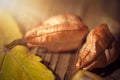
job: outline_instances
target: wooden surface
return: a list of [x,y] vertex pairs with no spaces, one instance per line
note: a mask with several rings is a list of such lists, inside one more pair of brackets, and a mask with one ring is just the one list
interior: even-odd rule
[[[21,32],[22,30],[23,34],[27,33],[25,32],[31,29],[42,21],[54,15],[60,14],[63,13],[69,13],[74,14],[80,16],[83,20],[85,24],[87,24],[90,29],[91,29],[102,23],[106,23],[108,24],[111,31],[117,39],[120,39],[120,10],[119,3],[120,5],[120,0],[11,0],[11,1],[7,7],[5,5],[1,6],[6,10],[10,12],[15,18],[18,22],[20,26]],[[51,53],[45,52],[44,54],[44,50],[39,48],[33,48],[35,49],[30,50],[43,58],[43,63],[47,66],[54,72],[57,77],[57,79],[55,80],[71,80],[71,78],[73,75],[75,71],[75,63],[77,59],[77,55],[76,51],[63,53]],[[120,68],[119,70],[120,64],[120,60],[118,60],[118,61],[111,65],[113,68],[109,67],[111,66],[108,67],[104,69],[98,70],[98,72],[97,73],[101,75],[106,77],[109,80],[120,80],[120,77],[118,73],[120,73]],[[109,73],[108,75],[109,71],[111,71],[110,75]],[[107,74],[106,76],[104,75]],[[111,70],[112,69],[112,72]]]

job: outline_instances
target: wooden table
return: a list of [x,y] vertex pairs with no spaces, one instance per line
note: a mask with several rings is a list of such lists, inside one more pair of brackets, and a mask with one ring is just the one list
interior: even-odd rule
[[[74,14],[79,16],[83,19],[84,23],[88,25],[89,29],[91,29],[102,23],[106,23],[108,24],[111,31],[117,39],[120,39],[120,8],[119,3],[120,5],[120,0],[11,0],[11,4],[10,2],[9,5],[5,6],[3,6],[3,8],[10,12],[15,18],[18,22],[20,26],[22,33],[25,34],[26,32],[27,31],[31,29],[42,21],[54,15],[60,14],[63,13],[69,13]],[[57,79],[55,80],[70,80],[73,75],[75,71],[75,64],[77,59],[77,55],[76,51],[71,52],[59,53],[47,53],[49,52],[43,53],[43,49],[37,48],[30,50],[43,58],[43,63],[47,66],[54,72],[57,77]],[[109,80],[120,80],[120,76],[116,74],[119,72],[120,74],[120,68],[119,70],[120,63],[118,60],[116,64],[115,62],[114,65],[117,65],[117,73],[115,72],[107,77],[108,79]],[[112,79],[112,77],[116,78],[114,79]],[[113,74],[114,76],[112,76]]]

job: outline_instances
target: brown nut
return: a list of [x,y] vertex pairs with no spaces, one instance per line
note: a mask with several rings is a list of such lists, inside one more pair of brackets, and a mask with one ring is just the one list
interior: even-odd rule
[[80,47],[88,32],[88,28],[82,21],[79,17],[73,15],[67,14],[61,14],[63,15],[59,15],[52,17],[45,21],[40,24],[39,26],[34,29],[31,29],[33,30],[27,32],[25,38],[28,44],[28,46],[37,46],[46,48],[51,51],[54,52],[63,51],[67,51],[79,48]]
[[79,57],[76,65],[77,69],[91,70],[91,69],[104,67],[108,65],[117,59],[118,55],[119,55],[118,51],[118,47],[119,45],[117,43],[115,39],[109,30],[107,25],[106,24],[102,24],[91,31],[90,32],[87,37],[86,43],[84,44],[79,53]]

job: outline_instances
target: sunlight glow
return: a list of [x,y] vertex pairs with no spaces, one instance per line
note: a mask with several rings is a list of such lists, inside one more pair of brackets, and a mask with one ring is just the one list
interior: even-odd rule
[[5,11],[9,12],[11,14],[15,17],[18,22],[19,20],[19,23],[23,25],[23,28],[24,26],[26,30],[32,26],[33,26],[39,23],[40,21],[41,20],[45,18],[46,16],[46,11],[47,13],[49,8],[45,8],[45,6],[48,7],[48,6],[44,4],[46,4],[44,0],[0,0],[0,8],[4,10]]
[[17,0],[0,0],[0,8],[2,8],[6,10],[9,8],[10,10],[11,7],[15,7],[16,1]]

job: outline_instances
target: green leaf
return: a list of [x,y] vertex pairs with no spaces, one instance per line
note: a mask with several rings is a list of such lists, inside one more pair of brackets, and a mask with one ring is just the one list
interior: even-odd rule
[[8,44],[17,39],[21,39],[22,37],[22,35],[19,29],[19,26],[18,25],[11,15],[5,12],[0,9],[0,48],[3,48],[3,46]]
[[[0,65],[1,63],[0,68],[0,80],[55,80],[55,78],[52,72],[46,67],[41,63],[40,64],[41,58],[38,57],[33,54],[31,54],[27,48],[23,46],[17,46],[13,48],[14,49],[4,51],[0,53]],[[5,59],[2,59],[3,58]]]

